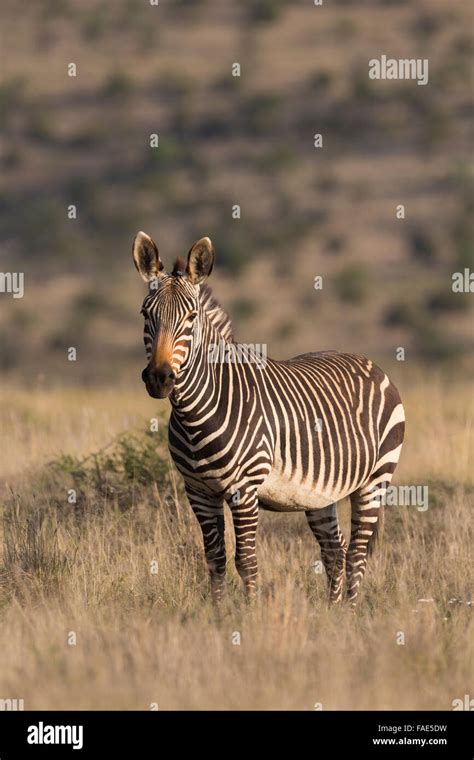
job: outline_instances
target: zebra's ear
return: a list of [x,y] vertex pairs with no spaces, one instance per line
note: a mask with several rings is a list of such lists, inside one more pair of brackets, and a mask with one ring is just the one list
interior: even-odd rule
[[207,237],[203,237],[194,244],[188,253],[188,257],[186,271],[189,280],[194,284],[198,284],[208,277],[212,271],[215,257],[214,250],[211,240]]
[[137,234],[134,240],[132,250],[134,263],[139,273],[147,283],[159,276],[159,274],[163,269],[163,264],[161,261],[157,247],[152,238],[140,230]]

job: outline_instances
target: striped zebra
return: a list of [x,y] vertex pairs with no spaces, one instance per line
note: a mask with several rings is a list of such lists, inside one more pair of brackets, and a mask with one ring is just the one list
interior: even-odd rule
[[[133,242],[133,258],[137,269],[149,286],[142,308],[147,365],[141,376],[152,398],[169,397],[172,409],[169,424],[169,447],[173,459],[184,480],[187,496],[201,527],[214,601],[220,601],[224,592],[226,564],[224,532],[224,503],[228,504],[232,513],[236,544],[235,565],[249,595],[255,594],[257,577],[256,536],[259,507],[275,511],[304,511],[311,531],[319,543],[328,582],[329,602],[341,601],[345,574],[349,601],[354,606],[376,533],[384,494],[398,462],[404,434],[404,412],[399,393],[383,371],[366,358],[332,351],[309,353],[284,361],[232,360],[236,347],[229,318],[204,283],[214,265],[214,248],[206,236],[191,246],[186,264],[178,259],[171,274],[165,272],[154,240],[140,231]],[[350,542],[348,546],[337,521],[336,502],[350,495],[352,510]],[[211,360],[217,344],[226,348],[224,361]]]

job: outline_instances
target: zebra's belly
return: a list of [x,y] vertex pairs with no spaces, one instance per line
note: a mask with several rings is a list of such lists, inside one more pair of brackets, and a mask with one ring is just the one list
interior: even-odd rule
[[323,508],[348,495],[347,493],[335,493],[331,491],[317,491],[315,485],[303,484],[290,479],[274,469],[270,473],[263,483],[257,490],[258,497],[260,506],[274,511],[289,512]]

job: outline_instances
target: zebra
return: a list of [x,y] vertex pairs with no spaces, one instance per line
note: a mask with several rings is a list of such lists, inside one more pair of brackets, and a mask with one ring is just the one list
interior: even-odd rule
[[[256,536],[259,508],[284,512],[303,511],[320,548],[328,586],[328,603],[340,603],[347,578],[346,597],[353,608],[377,534],[385,493],[399,460],[404,434],[404,409],[397,389],[382,370],[365,357],[332,351],[308,353],[281,361],[231,361],[235,344],[230,319],[205,282],[213,269],[215,254],[211,240],[204,236],[191,247],[186,262],[178,259],[171,273],[165,272],[156,244],[145,232],[137,233],[132,249],[135,266],[149,287],[141,312],[144,317],[144,342],[148,363],[141,376],[151,398],[169,398],[172,407],[167,434],[171,456],[183,478],[187,497],[201,527],[213,601],[219,603],[224,597],[226,566],[224,506],[227,502],[232,515],[235,537],[235,564],[248,597],[254,597],[257,590]],[[336,503],[348,495],[351,501],[351,531],[348,543],[339,526]],[[212,352],[217,344],[227,346],[229,361],[210,361]]]

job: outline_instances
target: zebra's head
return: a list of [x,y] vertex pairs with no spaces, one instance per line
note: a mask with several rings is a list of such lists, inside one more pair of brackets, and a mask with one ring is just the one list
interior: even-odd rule
[[141,276],[149,285],[149,291],[143,303],[141,312],[145,318],[144,331],[144,340],[148,364],[141,374],[149,395],[155,398],[166,398],[174,388],[180,371],[190,354],[196,319],[199,313],[200,283],[204,281],[212,271],[214,260],[214,250],[210,239],[205,237],[196,242],[189,251],[186,267],[178,261],[170,274],[165,272],[156,244],[146,233],[138,232],[133,244],[133,257],[135,265]]

